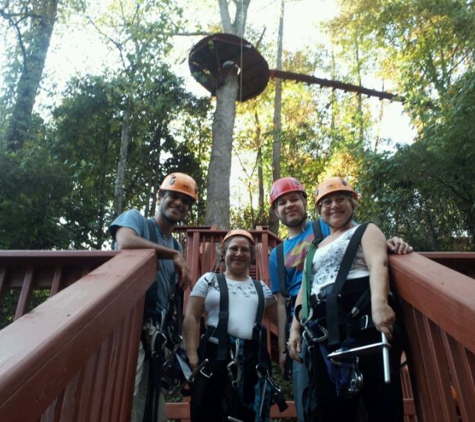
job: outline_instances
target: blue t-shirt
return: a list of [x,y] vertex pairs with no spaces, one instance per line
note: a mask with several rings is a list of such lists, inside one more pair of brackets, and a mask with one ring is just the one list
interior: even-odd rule
[[[155,282],[148,290],[146,294],[144,315],[146,316],[159,314],[163,310],[168,310],[170,296],[175,290],[177,281],[177,277],[172,260],[167,260],[161,259],[159,263]],[[149,228],[147,220],[138,210],[132,209],[121,214],[114,220],[109,229],[114,241],[117,230],[121,227],[129,228],[135,231],[137,235],[147,240],[151,240]],[[162,234],[158,226],[154,224],[159,245],[167,247],[171,249],[175,249],[174,241],[172,236],[166,237]],[[181,245],[178,244],[179,251],[182,252]]]
[[[312,221],[307,221],[305,230],[298,235],[290,239],[286,239],[283,244],[284,252],[285,284],[287,290],[291,296],[297,296],[301,285],[305,258],[308,247],[314,239]],[[271,285],[271,291],[275,294],[280,293],[280,283],[277,259],[277,251],[275,247],[270,254],[269,265]],[[319,218],[320,225],[324,238],[330,234],[328,225]]]

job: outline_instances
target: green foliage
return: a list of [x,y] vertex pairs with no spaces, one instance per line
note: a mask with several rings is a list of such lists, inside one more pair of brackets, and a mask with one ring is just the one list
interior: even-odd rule
[[[475,227],[473,172],[474,145],[473,134],[475,79],[473,71],[475,22],[472,3],[458,1],[354,0],[341,2],[343,15],[327,27],[333,37],[331,50],[323,44],[284,54],[284,70],[310,74],[323,73],[339,81],[364,84],[369,73],[392,83],[395,90],[406,99],[406,108],[419,134],[417,142],[388,153],[376,151],[379,141],[370,101],[349,93],[289,82],[283,82],[281,149],[281,175],[299,177],[310,195],[324,176],[338,174],[351,179],[361,193],[360,222],[369,219],[380,225],[388,236],[399,234],[420,250],[462,250],[474,247]],[[158,185],[168,172],[178,170],[193,174],[200,187],[200,202],[193,208],[187,224],[200,224],[204,217],[206,174],[211,145],[211,101],[196,98],[185,90],[183,81],[174,75],[166,63],[173,41],[169,34],[182,30],[182,13],[173,1],[150,1],[104,2],[98,8],[84,2],[72,4],[81,7],[121,61],[116,69],[104,69],[101,76],[86,75],[71,80],[58,105],[52,111],[52,121],[44,122],[34,115],[28,141],[20,152],[0,155],[0,248],[99,248],[108,246],[107,226],[113,217],[114,188],[125,113],[129,116],[130,143],[124,183],[126,208],[137,207],[149,216],[155,210]],[[267,89],[256,99],[238,104],[233,151],[243,172],[241,197],[252,202],[232,211],[232,226],[248,228],[268,224],[268,191],[272,182],[275,80],[270,80]],[[0,137],[5,133],[20,62],[11,39],[4,46],[11,52],[0,102]],[[271,62],[275,54],[275,44],[260,42],[259,51]],[[263,31],[248,27],[246,38],[256,45]],[[70,5],[63,19],[69,19]]]
[[[74,79],[69,84],[63,101],[53,112],[52,124],[37,131],[37,137],[16,154],[1,155],[0,201],[0,249],[10,249],[103,248],[109,241],[108,226],[113,217],[112,205],[121,131],[121,111],[123,96],[118,80],[107,81],[103,78],[89,76],[82,79]],[[182,89],[179,81],[164,68],[156,77],[156,85],[145,91],[137,111],[133,116],[131,148],[126,186],[128,208],[136,207],[150,214],[154,212],[158,185],[167,173],[178,170],[190,173],[203,186],[203,162],[197,158],[196,149],[207,141],[201,137],[187,138],[172,126],[175,119],[184,119],[188,124],[188,136],[193,132],[193,127],[200,127],[204,138],[207,134],[202,121],[207,119],[208,102],[196,100]],[[197,224],[203,208],[195,207],[189,222]]]
[[17,289],[13,290],[9,290],[5,292],[2,296],[0,305],[0,330],[13,322],[15,317],[16,307],[19,301],[20,291]]
[[[364,171],[360,171],[357,188],[361,194],[361,207],[358,211],[358,221],[372,221],[380,227],[388,237],[395,235],[401,236],[418,250],[424,251],[445,250],[467,250],[473,247],[473,202],[467,205],[474,191],[474,184],[467,185],[466,176],[453,171],[453,158],[444,153],[442,145],[435,145],[441,141],[432,138],[430,144],[422,140],[411,146],[400,148],[394,156],[372,155],[366,151],[364,161]],[[439,160],[443,153],[445,160]],[[463,180],[464,185],[458,185]]]
[[0,249],[45,249],[68,248],[70,244],[70,234],[61,220],[63,206],[66,199],[68,190],[67,179],[64,172],[55,165],[48,151],[38,145],[27,145],[22,150],[15,154],[4,153],[0,155],[0,205]]
[[[69,95],[54,113],[56,127],[51,136],[58,161],[66,164],[74,184],[65,218],[78,229],[83,228],[81,241],[100,249],[108,238],[107,226],[113,217],[112,204],[122,125],[120,112],[123,102],[120,80],[106,81],[102,78],[86,78],[82,80],[73,81],[68,91]],[[183,171],[189,173],[199,181],[203,180],[203,170],[193,152],[195,139],[177,138],[173,132],[172,121],[193,110],[202,117],[206,112],[207,103],[195,101],[193,97],[183,91],[179,81],[163,66],[155,77],[155,84],[149,85],[140,92],[140,97],[136,97],[134,111],[131,117],[131,140],[125,186],[127,208],[137,207],[149,215],[155,212],[157,190],[160,182],[170,171]],[[199,112],[198,105],[205,108],[203,112]],[[201,123],[195,119],[195,126]]]
[[361,193],[362,203],[357,215],[360,221],[370,220],[378,224],[388,236],[398,234],[408,241],[418,250],[467,250],[474,247],[474,175],[470,162],[474,153],[472,130],[473,114],[473,82],[474,32],[475,22],[472,3],[457,1],[379,1],[357,0],[341,2],[343,14],[328,26],[336,44],[341,47],[338,57],[355,64],[354,73],[377,66],[380,70],[379,75],[396,83],[398,93],[406,99],[405,105],[420,136],[413,145],[397,148],[395,153],[377,153],[370,148],[371,132],[364,126],[359,138],[362,142],[352,142],[359,133],[353,131],[355,119],[362,109],[345,110],[336,127],[340,140],[332,145],[332,158],[325,171],[337,172],[351,179]]

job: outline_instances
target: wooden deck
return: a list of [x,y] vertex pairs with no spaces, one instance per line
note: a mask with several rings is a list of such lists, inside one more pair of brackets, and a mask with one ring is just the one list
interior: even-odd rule
[[[56,421],[129,421],[137,347],[139,339],[144,292],[153,281],[157,263],[151,250],[114,252],[82,251],[0,251],[0,311],[3,319],[10,318],[15,321],[0,331],[0,418],[1,422]],[[475,421],[475,282],[475,253],[414,253],[409,256],[390,256],[391,279],[402,300],[409,342],[407,350],[408,364],[401,369],[405,398],[406,421]],[[196,280],[203,272],[217,269],[216,250],[225,232],[198,228],[186,230],[186,256]],[[255,276],[269,283],[268,268],[269,251],[281,241],[266,230],[252,231],[259,245],[259,253],[253,269]],[[184,421],[188,420],[188,403],[168,403],[169,418]],[[284,415],[273,409],[273,418],[295,418],[295,409],[292,402]],[[33,307],[39,296],[51,296],[39,306]],[[270,327],[269,343],[275,342],[275,327]],[[16,301],[12,309],[7,306],[13,296]]]

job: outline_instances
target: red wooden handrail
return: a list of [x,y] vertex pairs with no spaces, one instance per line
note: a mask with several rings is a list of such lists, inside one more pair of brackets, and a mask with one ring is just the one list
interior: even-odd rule
[[[473,279],[432,261],[416,253],[403,256],[390,256],[390,268],[393,282],[402,302],[405,323],[408,335],[408,360],[418,417],[418,421],[475,421],[475,283]],[[442,260],[442,254],[437,257]],[[472,259],[467,254],[465,258]]]
[[[53,297],[0,331],[0,419],[4,422],[19,422],[45,420],[129,421],[142,318],[144,293],[155,278],[157,261],[153,250],[136,250],[116,253],[107,257],[117,255]],[[33,261],[27,269],[28,279],[35,285],[34,273],[41,274],[49,258],[45,255],[42,261],[40,252],[28,254]],[[0,258],[3,269],[2,286],[6,286],[21,259],[10,256],[9,265],[2,259],[6,255],[2,252]],[[57,266],[61,266],[61,258],[50,255]],[[95,252],[90,252],[92,262],[96,261]],[[73,254],[66,254],[66,262]],[[39,266],[35,272],[35,261]]]
[[[0,251],[0,299],[10,288],[22,291],[16,309],[17,321],[0,331],[0,418],[1,422],[49,420],[126,421],[130,414],[132,390],[145,291],[154,278],[156,259],[152,250],[114,252],[68,251],[62,252]],[[404,392],[414,391],[414,401],[407,395],[405,399],[406,421],[475,421],[475,283],[472,279],[415,253],[405,256],[390,256],[391,280],[400,296],[408,335],[408,368],[402,370]],[[193,229],[187,233],[187,258],[199,275],[205,271],[213,271],[216,261],[216,249],[225,231]],[[427,257],[472,275],[475,267],[475,253],[424,253]],[[281,241],[263,230],[253,231],[261,251],[254,270],[257,277],[268,281],[267,252]],[[18,317],[28,311],[31,294],[36,289],[48,289],[53,297],[24,316]],[[186,420],[189,408],[187,403],[169,403],[169,417]],[[292,406],[284,415],[274,413],[275,417],[293,418],[295,411]]]

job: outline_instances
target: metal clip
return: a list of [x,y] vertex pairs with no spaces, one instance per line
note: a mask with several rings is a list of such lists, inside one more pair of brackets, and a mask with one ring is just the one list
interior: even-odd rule
[[[233,355],[232,348],[230,352],[231,356],[231,361],[228,365],[228,370],[230,375],[232,388],[233,387],[238,389],[240,378],[241,380],[241,370],[240,366],[238,362],[239,351],[241,346],[241,339],[237,338],[236,337],[234,346],[235,346],[234,354]],[[236,367],[236,377],[234,378],[231,368],[234,364]]]
[[349,384],[346,391],[345,396],[348,398],[352,398],[359,394],[363,385],[363,375],[359,369],[359,359],[360,358],[356,357],[354,363],[352,364]]
[[211,373],[206,373],[205,371],[205,367],[202,367],[199,372],[200,372],[200,374],[209,379],[213,375],[212,371]]
[[205,372],[205,368],[209,361],[207,358],[201,362],[189,376],[187,379],[188,382],[193,383],[195,379],[198,374],[200,374],[209,379],[213,374],[213,372],[207,373]]
[[317,337],[312,329],[307,325],[312,321],[313,315],[313,310],[311,307],[310,309],[308,317],[305,321],[301,319],[300,323],[304,329],[304,336],[308,343],[314,343],[323,341],[328,338],[328,330],[320,324],[314,324],[320,331],[322,335]]
[[361,316],[360,321],[360,330],[364,330],[368,328],[369,323],[370,319],[368,314]]

